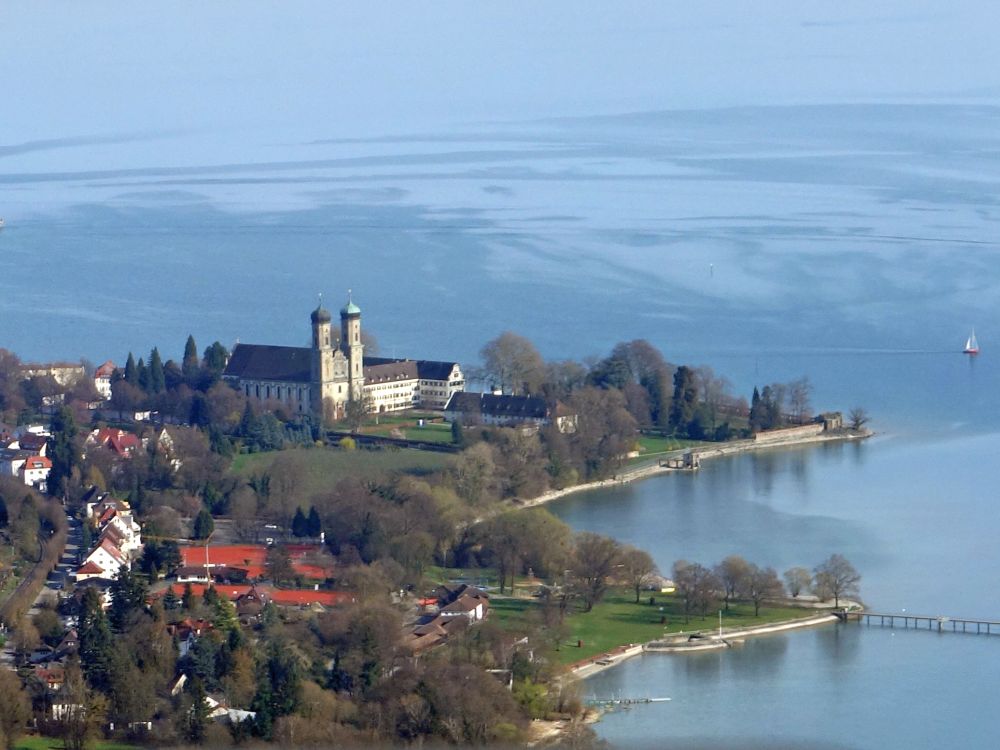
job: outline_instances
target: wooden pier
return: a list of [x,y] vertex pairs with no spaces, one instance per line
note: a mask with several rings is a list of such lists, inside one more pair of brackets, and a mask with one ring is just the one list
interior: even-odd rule
[[895,613],[881,613],[865,611],[843,611],[834,613],[843,623],[854,621],[867,625],[894,628],[898,627],[936,632],[950,632],[989,635],[1000,635],[1000,621],[982,620],[941,616],[924,616]]

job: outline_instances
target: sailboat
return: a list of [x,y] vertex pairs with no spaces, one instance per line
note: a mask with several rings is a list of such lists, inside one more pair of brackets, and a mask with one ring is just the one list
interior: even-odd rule
[[977,355],[980,351],[978,342],[977,341],[974,330],[973,330],[966,343],[963,352],[970,355]]

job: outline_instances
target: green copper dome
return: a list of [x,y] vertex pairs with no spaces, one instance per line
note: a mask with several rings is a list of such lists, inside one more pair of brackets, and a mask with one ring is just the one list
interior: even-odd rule
[[361,311],[359,307],[353,303],[350,299],[347,304],[341,311],[341,315],[344,316],[360,315]]

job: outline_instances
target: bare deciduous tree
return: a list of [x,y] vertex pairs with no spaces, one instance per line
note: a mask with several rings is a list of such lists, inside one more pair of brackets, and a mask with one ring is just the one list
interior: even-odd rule
[[631,546],[626,546],[621,553],[622,576],[634,590],[636,604],[640,598],[640,591],[643,585],[647,584],[658,571],[656,564],[648,552]]
[[858,585],[861,578],[859,573],[847,559],[839,554],[834,554],[814,569],[814,582],[813,591],[822,599],[827,599],[832,596],[835,601],[835,606],[839,608],[839,599],[844,596],[855,595],[859,592]]
[[812,582],[812,575],[808,569],[801,567],[794,567],[785,571],[783,575],[786,587],[789,593],[793,597],[797,597],[803,591],[810,589]]
[[775,570],[771,567],[761,568],[756,565],[751,565],[744,582],[746,595],[754,603],[755,617],[759,615],[759,610],[762,603],[766,600],[780,598],[784,593],[784,589]]

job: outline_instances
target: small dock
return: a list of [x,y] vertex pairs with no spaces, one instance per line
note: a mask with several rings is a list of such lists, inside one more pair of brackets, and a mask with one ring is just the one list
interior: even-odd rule
[[672,699],[667,697],[658,698],[643,697],[641,698],[622,698],[600,699],[592,699],[585,702],[589,705],[596,707],[609,708],[668,702]]
[[871,626],[924,630],[935,632],[949,632],[988,635],[1000,635],[1000,621],[983,620],[942,616],[926,616],[895,613],[883,613],[864,611],[851,612],[845,611],[833,613],[843,622],[847,623],[852,621]]

